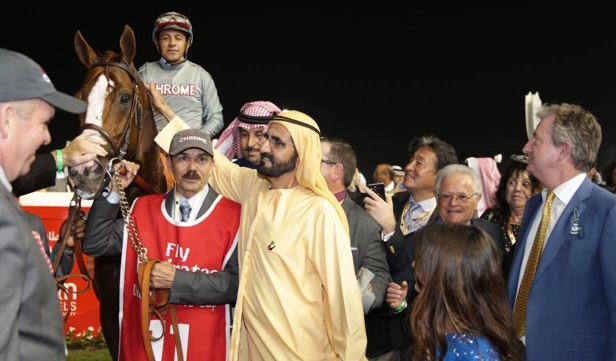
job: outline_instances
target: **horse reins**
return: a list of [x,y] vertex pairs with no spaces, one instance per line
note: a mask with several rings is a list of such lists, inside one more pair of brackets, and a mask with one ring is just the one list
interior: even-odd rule
[[[76,294],[82,294],[86,292],[90,289],[93,276],[88,270],[83,259],[83,254],[79,240],[75,240],[73,248],[74,251],[73,256],[77,262],[80,274],[73,273],[60,276],[56,276],[61,260],[63,257],[66,246],[67,239],[71,236],[73,225],[82,217],[83,213],[81,209],[81,198],[74,194],[69,206],[69,214],[66,220],[64,231],[60,233],[58,241],[60,244],[57,254],[52,265],[53,275],[56,281],[57,286],[68,298],[71,293]],[[78,276],[87,282],[86,287],[75,291],[71,290],[64,286],[64,281]],[[65,323],[68,319],[70,312],[67,312],[64,317]]]
[[[176,311],[174,305],[169,303],[170,289],[156,289],[150,287],[151,271],[155,264],[161,261],[154,259],[148,259],[147,254],[147,250],[143,245],[137,232],[136,227],[130,213],[130,206],[127,199],[119,177],[121,173],[116,170],[114,180],[119,190],[121,211],[125,222],[126,228],[131,245],[138,257],[138,279],[139,289],[141,296],[141,329],[143,342],[147,357],[149,361],[156,361],[154,356],[151,342],[159,340],[164,336],[166,328],[166,323],[164,316],[168,310],[172,323],[173,331],[177,356],[177,361],[184,361]],[[152,315],[154,316],[162,323],[162,332],[160,336],[155,336],[149,333],[149,326]]]

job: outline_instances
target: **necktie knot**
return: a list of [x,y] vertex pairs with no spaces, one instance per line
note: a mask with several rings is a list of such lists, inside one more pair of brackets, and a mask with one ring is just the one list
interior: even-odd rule
[[189,220],[191,209],[191,207],[187,200],[183,199],[182,199],[180,203],[181,221],[181,222],[185,222]]
[[425,211],[421,204],[412,200],[406,204],[402,214],[400,228],[403,234],[406,235],[415,231],[423,227],[428,221],[432,211],[432,209]]
[[409,206],[407,211],[405,215],[405,222],[409,225],[411,224],[412,220],[419,210],[421,210],[421,206],[420,204],[416,202],[411,200],[410,202],[409,200]]

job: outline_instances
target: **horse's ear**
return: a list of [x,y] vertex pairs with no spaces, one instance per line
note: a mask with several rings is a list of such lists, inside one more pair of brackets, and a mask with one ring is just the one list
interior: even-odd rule
[[124,30],[121,36],[120,41],[120,47],[122,55],[122,59],[125,64],[130,65],[132,64],[136,53],[136,42],[134,33],[131,27],[125,24]]
[[96,53],[87,42],[84,38],[78,29],[74,38],[74,46],[78,57],[81,62],[88,68],[94,63],[99,59]]

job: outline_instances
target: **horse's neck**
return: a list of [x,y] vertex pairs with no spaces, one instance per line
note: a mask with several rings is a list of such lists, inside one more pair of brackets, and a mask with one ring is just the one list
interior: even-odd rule
[[140,160],[141,165],[139,174],[148,185],[157,193],[163,193],[167,191],[168,183],[164,165],[164,158],[161,154],[160,150],[154,139],[157,135],[157,131],[154,118],[148,98],[146,97],[142,99],[144,111],[143,130],[141,142],[141,148],[138,156]]
[[[138,174],[143,180],[147,184],[146,188],[150,187],[156,193],[163,193],[167,191],[167,183],[161,155],[157,145],[155,144],[145,147],[150,151],[144,151],[136,161],[141,165]],[[146,193],[151,192],[147,189],[143,189]]]

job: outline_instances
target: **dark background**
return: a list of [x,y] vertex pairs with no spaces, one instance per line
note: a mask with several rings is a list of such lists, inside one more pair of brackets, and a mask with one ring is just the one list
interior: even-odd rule
[[[86,69],[77,59],[73,45],[74,34],[79,29],[95,51],[119,50],[118,42],[125,23],[131,26],[137,38],[136,66],[160,58],[150,37],[154,21],[160,13],[173,10],[188,15],[194,27],[194,42],[188,58],[202,66],[214,77],[223,108],[225,126],[232,121],[243,103],[255,100],[269,100],[284,108],[300,110],[310,115],[319,123],[323,135],[340,137],[351,142],[358,155],[360,168],[369,181],[376,163],[383,162],[404,165],[408,159],[407,144],[413,136],[433,134],[451,143],[458,150],[460,158],[518,154],[526,140],[524,97],[530,91],[538,91],[543,102],[568,102],[580,104],[598,117],[603,129],[603,141],[598,163],[600,167],[616,157],[616,110],[614,106],[616,77],[615,12],[587,3],[560,5],[521,5],[518,1],[510,4],[435,6],[409,2],[368,1],[369,5],[321,3],[275,5],[203,2],[153,1],[138,4],[126,1],[63,3],[21,1],[4,7],[0,28],[0,46],[23,52],[42,65],[58,89],[72,94],[79,88]],[[78,133],[78,117],[58,112],[51,127],[53,142],[44,151],[59,147]]]

